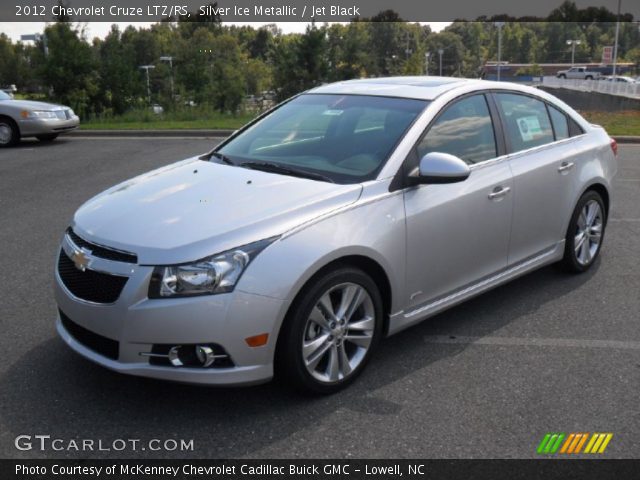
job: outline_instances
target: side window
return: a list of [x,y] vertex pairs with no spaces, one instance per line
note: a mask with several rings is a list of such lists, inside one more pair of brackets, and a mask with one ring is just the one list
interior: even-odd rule
[[568,117],[569,129],[569,136],[573,137],[584,133],[583,129],[572,119]]
[[549,105],[548,107],[555,134],[555,139],[558,140],[564,139],[569,137],[569,132],[568,121],[566,115],[555,108]]
[[480,162],[497,157],[495,136],[492,121],[484,95],[475,95],[460,100],[449,106],[443,111],[417,146],[418,157],[422,158],[425,154],[432,152],[448,153],[457,156],[469,164]]
[[496,99],[504,119],[506,133],[513,153],[519,151],[553,142],[554,138],[548,113],[544,102],[525,95],[506,93],[496,93]]

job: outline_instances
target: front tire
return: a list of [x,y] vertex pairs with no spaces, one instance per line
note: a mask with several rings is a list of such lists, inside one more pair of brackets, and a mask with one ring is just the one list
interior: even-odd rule
[[363,370],[379,340],[382,331],[383,307],[381,296],[376,284],[365,272],[353,267],[342,267],[323,273],[308,284],[298,296],[284,322],[278,341],[276,355],[276,377],[290,383],[297,389],[306,393],[325,394],[333,393],[352,383]]
[[606,212],[602,198],[596,191],[590,190],[581,197],[572,215],[565,239],[565,250],[561,265],[567,272],[580,273],[587,271],[594,263],[600,251],[604,237],[606,222]]
[[9,119],[4,117],[0,117],[0,148],[5,147],[9,147],[15,145],[19,141],[20,135],[17,127],[14,122]]

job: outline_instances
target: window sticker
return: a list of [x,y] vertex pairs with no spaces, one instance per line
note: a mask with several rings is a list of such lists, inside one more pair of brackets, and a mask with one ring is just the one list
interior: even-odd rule
[[530,141],[537,137],[542,135],[543,133],[537,116],[528,116],[526,117],[521,117],[517,119],[517,122],[520,134],[523,141]]
[[331,109],[323,112],[322,115],[335,116],[339,116],[343,114],[344,110]]

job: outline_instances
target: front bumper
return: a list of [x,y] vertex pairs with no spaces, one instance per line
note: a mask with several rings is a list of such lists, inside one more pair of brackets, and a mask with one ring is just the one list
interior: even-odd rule
[[79,117],[74,115],[72,118],[68,119],[19,119],[18,124],[21,137],[25,137],[52,134],[64,134],[76,129],[79,125]]
[[[273,375],[273,359],[278,330],[285,307],[283,300],[238,291],[225,294],[184,298],[148,299],[147,294],[152,267],[129,265],[127,282],[117,301],[111,304],[95,304],[76,298],[65,286],[56,267],[54,294],[60,311],[75,324],[92,333],[118,343],[117,356],[113,359],[97,352],[66,328],[58,315],[57,330],[62,339],[75,351],[90,360],[112,370],[128,374],[195,384],[228,385],[254,384],[268,381]],[[146,354],[150,353],[155,345],[209,344],[214,343],[224,347],[234,365],[230,367],[181,367],[154,365]],[[267,345],[250,348],[244,339],[263,333],[269,333]],[[104,265],[117,263],[104,260],[95,264],[104,272]]]

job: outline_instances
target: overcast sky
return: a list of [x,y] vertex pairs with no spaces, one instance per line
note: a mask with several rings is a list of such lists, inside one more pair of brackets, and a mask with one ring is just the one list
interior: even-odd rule
[[[0,33],[4,33],[10,37],[14,42],[20,39],[20,35],[25,34],[41,33],[45,27],[45,22],[0,22]],[[103,38],[107,35],[110,30],[112,23],[106,22],[91,22],[87,24],[88,26],[88,38],[98,37]],[[278,26],[284,33],[299,32],[304,32],[309,22],[276,22]],[[433,31],[439,31],[451,23],[449,22],[421,22],[421,23],[430,25]],[[152,24],[148,22],[126,23],[128,22],[116,22],[122,31],[127,25],[133,25],[137,27],[147,27]],[[257,28],[268,23],[263,22],[247,22],[243,23],[237,22],[232,22],[236,25],[250,25]],[[224,23],[229,24],[229,22]]]

